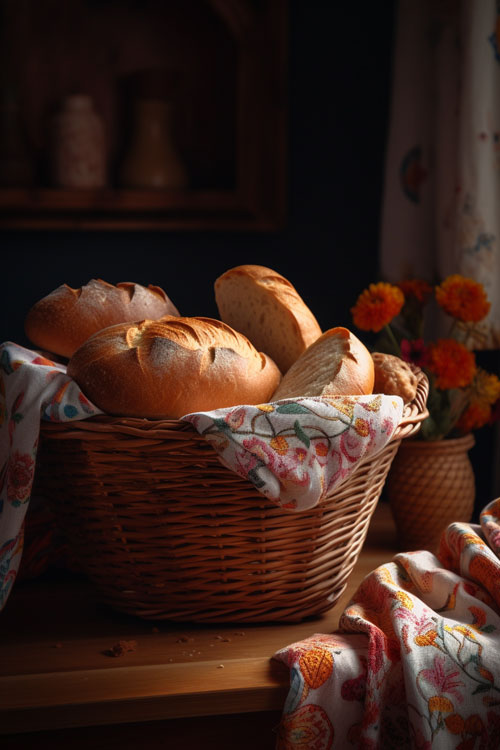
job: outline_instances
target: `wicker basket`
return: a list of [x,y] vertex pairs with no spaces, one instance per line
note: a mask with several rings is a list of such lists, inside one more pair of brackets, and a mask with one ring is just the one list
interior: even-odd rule
[[409,440],[402,446],[393,463],[387,479],[387,495],[395,522],[401,548],[406,550],[425,549],[436,552],[442,532],[453,522],[469,522],[473,516],[475,495],[475,480],[473,467],[468,454],[476,441],[471,433],[462,437],[435,441]]
[[417,398],[405,408],[403,420],[389,444],[374,458],[364,461],[340,488],[311,510],[293,513],[279,509],[249,483],[221,465],[212,446],[187,423],[174,420],[157,421],[125,418],[96,417],[76,423],[42,423],[37,475],[37,491],[49,499],[81,569],[95,585],[101,600],[115,609],[145,618],[195,622],[229,622],[298,621],[331,608],[341,595],[356,562],[391,463],[402,438],[415,434],[426,415],[427,380],[420,370]]

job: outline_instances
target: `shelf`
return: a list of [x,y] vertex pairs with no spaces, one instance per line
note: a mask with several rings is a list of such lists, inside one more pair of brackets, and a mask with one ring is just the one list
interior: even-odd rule
[[[240,230],[268,231],[283,227],[286,210],[286,154],[287,0],[105,0],[38,0],[0,0],[0,92],[14,92],[19,112],[19,125],[33,169],[33,185],[0,186],[0,228],[31,230],[49,229]],[[150,70],[170,80],[176,145],[189,173],[188,190],[132,190],[121,187],[120,169],[131,140],[131,81],[136,73]],[[54,189],[50,174],[50,120],[63,99],[74,92],[91,96],[104,125],[107,141],[109,188],[97,190]]]
[[93,229],[206,230],[242,229],[251,230],[270,230],[274,228],[273,220],[252,212],[242,198],[234,191],[215,190],[211,191],[123,190],[81,190],[0,188],[0,226],[5,229],[22,228],[28,230],[51,229],[68,229],[89,230]]

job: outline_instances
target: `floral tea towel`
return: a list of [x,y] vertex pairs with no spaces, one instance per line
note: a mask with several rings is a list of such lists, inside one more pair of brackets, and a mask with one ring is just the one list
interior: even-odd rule
[[481,526],[462,523],[451,524],[442,536],[438,556],[424,550],[398,554],[393,561],[379,567],[365,578],[341,617],[338,631],[332,634],[317,634],[280,650],[274,657],[290,667],[290,688],[279,730],[278,750],[295,748],[338,749],[353,747],[375,750],[398,748],[473,750],[492,750],[500,747],[500,561],[498,557],[500,534],[500,502],[500,498],[486,506],[481,515]]

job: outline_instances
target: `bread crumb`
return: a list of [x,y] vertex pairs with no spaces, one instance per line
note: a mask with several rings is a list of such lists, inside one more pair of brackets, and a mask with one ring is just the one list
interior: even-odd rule
[[126,653],[136,651],[137,647],[137,641],[133,640],[128,641],[124,640],[121,640],[108,649],[102,652],[104,655],[112,657],[118,657],[123,655]]
[[219,664],[218,667],[219,669],[223,669],[224,667],[224,665],[223,664]]

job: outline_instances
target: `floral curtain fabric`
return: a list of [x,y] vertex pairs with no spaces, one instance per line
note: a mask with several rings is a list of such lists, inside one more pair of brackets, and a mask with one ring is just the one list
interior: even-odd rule
[[386,174],[381,225],[381,277],[390,282],[417,277],[433,282],[459,272],[482,283],[492,304],[490,312],[481,324],[480,338],[475,343],[475,348],[492,349],[500,347],[500,0],[399,0],[397,8],[392,101],[386,160]]

